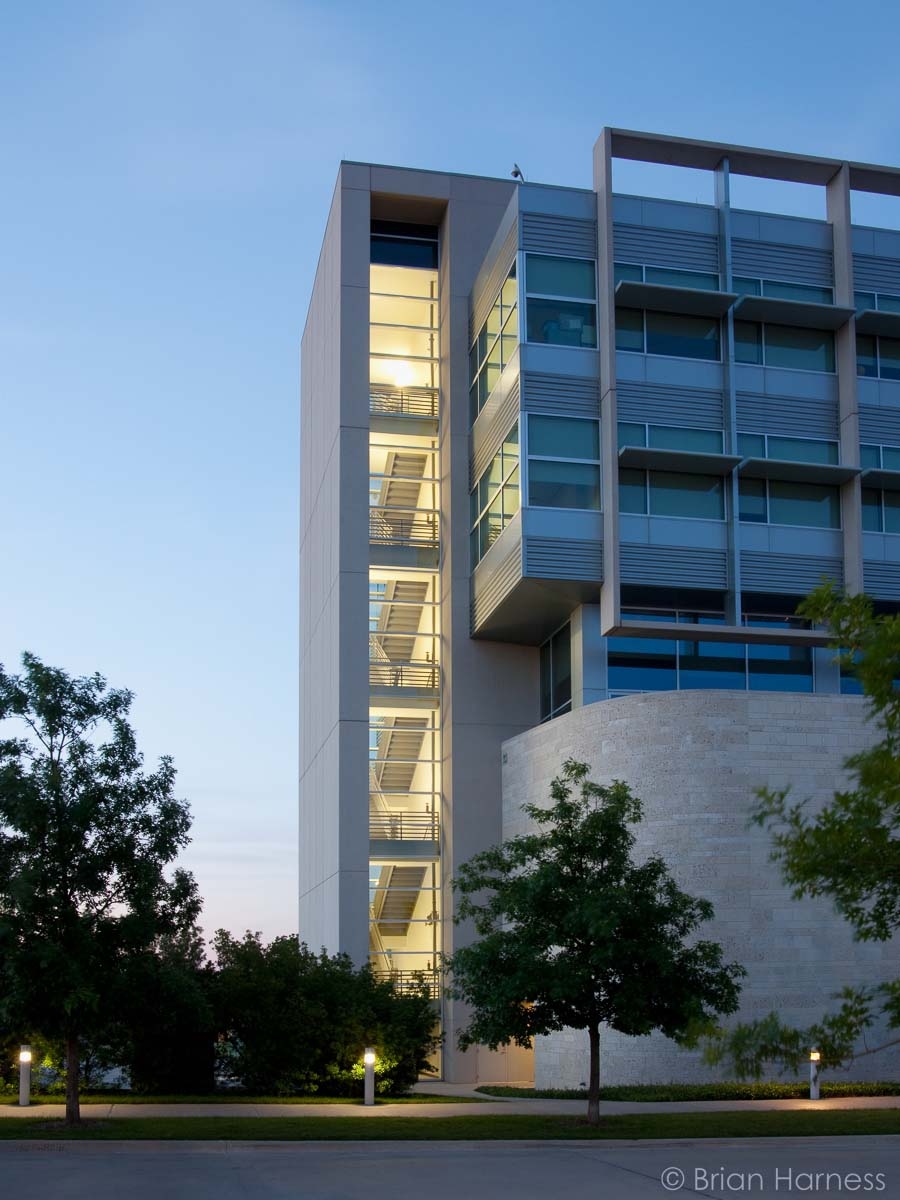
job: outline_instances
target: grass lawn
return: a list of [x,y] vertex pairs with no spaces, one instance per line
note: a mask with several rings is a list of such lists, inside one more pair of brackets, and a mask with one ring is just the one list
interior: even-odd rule
[[[809,1081],[792,1083],[735,1083],[644,1085],[601,1087],[599,1099],[606,1101],[633,1102],[657,1102],[723,1100],[799,1099],[809,1097]],[[821,1097],[843,1098],[847,1097],[900,1095],[900,1081],[887,1082],[857,1083],[825,1082],[821,1084]],[[486,1096],[531,1099],[572,1099],[587,1100],[587,1091],[578,1089],[540,1089],[485,1085],[475,1089]]]
[[188,1117],[86,1120],[77,1130],[67,1130],[61,1120],[0,1118],[0,1139],[165,1140],[305,1141],[310,1140],[429,1140],[642,1139],[788,1137],[900,1134],[900,1117],[895,1111],[829,1110],[789,1112],[640,1114],[604,1117],[599,1128],[591,1129],[582,1118],[502,1115],[442,1118],[389,1117],[211,1118]]
[[[308,1096],[251,1096],[232,1092],[203,1095],[142,1095],[129,1092],[106,1092],[102,1093],[82,1093],[80,1099],[81,1105],[188,1104],[206,1104],[307,1105],[364,1104],[361,1098],[324,1096],[316,1094]],[[399,1097],[378,1096],[375,1104],[419,1104],[446,1103],[449,1097],[437,1095],[418,1093]],[[31,1107],[65,1104],[65,1095],[61,1093],[46,1093],[32,1096]],[[0,1092],[0,1104],[18,1105],[18,1092]],[[479,1103],[471,1098],[453,1098],[453,1103]],[[488,1101],[490,1097],[485,1096],[483,1100]]]

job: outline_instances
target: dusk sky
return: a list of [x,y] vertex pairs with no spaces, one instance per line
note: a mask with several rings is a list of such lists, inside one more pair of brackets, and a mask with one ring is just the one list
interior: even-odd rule
[[[507,177],[515,160],[530,181],[590,187],[592,145],[603,124],[900,165],[897,57],[900,11],[890,0],[845,5],[828,0],[764,0],[748,7],[704,2],[578,5],[402,2],[192,1],[0,0],[0,661],[14,669],[25,648],[75,674],[98,672],[137,693],[132,717],[149,766],[171,753],[194,814],[193,842],[185,856],[206,900],[204,928],[259,929],[268,937],[296,930],[297,619],[299,342],[331,194],[341,158]],[[735,203],[823,216],[823,197],[738,180]],[[860,196],[853,215],[859,223],[900,226],[900,202]],[[617,190],[650,190],[655,173],[622,165]],[[706,182],[685,171],[674,195],[704,200]]]

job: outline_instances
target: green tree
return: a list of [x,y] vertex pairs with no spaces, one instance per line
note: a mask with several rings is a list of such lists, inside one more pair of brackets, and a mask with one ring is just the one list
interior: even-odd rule
[[239,941],[221,929],[214,941],[218,969],[215,986],[216,1021],[221,1032],[220,1068],[248,1091],[260,1094],[294,1095],[311,1093],[352,1094],[362,1089],[361,1056],[367,1044],[377,1049],[376,1086],[380,1092],[398,1093],[408,1088],[423,1070],[428,1070],[427,1057],[435,1047],[435,1014],[425,992],[398,993],[390,981],[376,978],[367,966],[357,970],[347,955],[314,954],[294,936],[283,936],[264,946],[259,935],[248,933]]
[[[813,809],[808,799],[795,801],[788,788],[776,791],[760,788],[753,820],[772,834],[772,854],[795,898],[822,897],[829,899],[860,941],[887,942],[900,928],[900,693],[895,682],[900,676],[900,614],[876,614],[871,600],[864,595],[844,596],[827,583],[806,599],[797,611],[814,624],[827,627],[841,665],[855,673],[870,704],[870,718],[881,736],[873,745],[845,760],[852,786],[837,792],[826,805]],[[758,1021],[724,1030],[708,1045],[710,1062],[726,1061],[738,1075],[759,1077],[767,1064],[796,1072],[812,1047],[820,1051],[822,1068],[841,1065],[900,1043],[900,979],[873,982],[869,987],[845,987],[835,997],[838,1006],[820,1021],[801,1029],[785,1025],[775,1011]]]
[[133,1091],[146,1094],[202,1095],[214,1091],[216,1035],[213,1002],[215,971],[205,957],[201,938],[192,936],[161,939],[159,944],[133,960],[119,978],[118,1019],[109,1035],[117,1061],[126,1071]]
[[620,780],[604,787],[588,781],[589,765],[569,760],[551,786],[552,807],[523,806],[538,830],[481,853],[462,866],[453,886],[460,896],[456,921],[472,920],[479,940],[457,951],[445,964],[451,975],[450,994],[472,1006],[473,1016],[458,1040],[462,1049],[477,1042],[493,1049],[510,1042],[529,1047],[533,1037],[568,1027],[587,1030],[590,1047],[588,1121],[599,1123],[599,1037],[602,1023],[626,1035],[639,1036],[658,1030],[682,1044],[693,1045],[717,1015],[736,1010],[743,968],[737,963],[723,964],[721,947],[712,941],[687,941],[713,914],[712,904],[682,892],[671,877],[664,861],[656,855],[639,864],[633,862],[634,826],[642,817],[641,803]]
[[168,879],[163,871],[190,839],[188,805],[173,796],[175,773],[171,760],[163,757],[156,771],[146,774],[128,718],[133,695],[125,689],[109,689],[100,674],[75,679],[26,652],[21,676],[9,675],[0,665],[0,719],[24,726],[24,735],[0,740],[0,1022],[6,1030],[31,1029],[64,1043],[66,1070],[66,1121],[79,1122],[79,1060],[82,1040],[98,1038],[113,1023],[129,968],[164,938],[182,936],[194,926],[200,906],[192,876],[178,869]]

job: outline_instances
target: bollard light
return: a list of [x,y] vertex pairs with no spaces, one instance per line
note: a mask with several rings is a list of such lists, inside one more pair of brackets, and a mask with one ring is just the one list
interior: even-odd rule
[[374,1082],[374,1069],[376,1057],[374,1049],[368,1046],[364,1053],[364,1106],[370,1106],[374,1105],[374,1097],[375,1093]]
[[30,1105],[31,1073],[32,1054],[30,1046],[24,1045],[19,1048],[19,1106],[26,1106]]
[[810,1078],[809,1091],[811,1100],[820,1100],[819,1074],[819,1065],[821,1057],[820,1052],[816,1050],[811,1050],[809,1054],[810,1070]]

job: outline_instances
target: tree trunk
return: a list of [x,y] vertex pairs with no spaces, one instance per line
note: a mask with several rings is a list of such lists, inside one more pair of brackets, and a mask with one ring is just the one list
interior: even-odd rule
[[595,1126],[599,1125],[600,1121],[599,1108],[599,1024],[593,1024],[588,1027],[590,1053],[589,1070],[588,1105],[588,1123]]
[[79,1039],[77,1034],[68,1033],[65,1040],[66,1072],[66,1112],[65,1123],[69,1126],[80,1124],[79,1085]]

